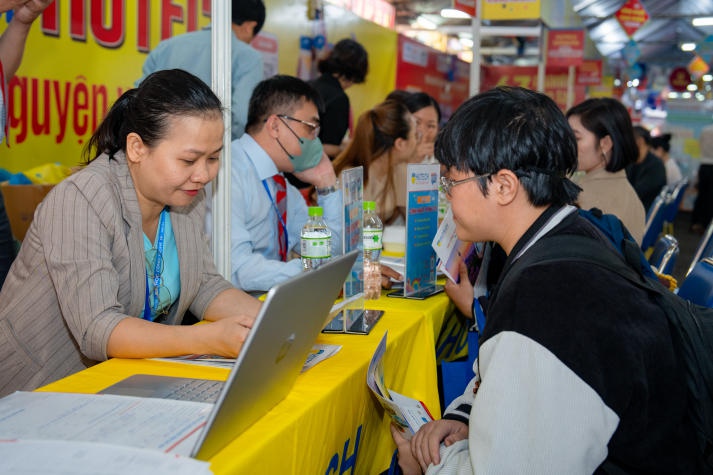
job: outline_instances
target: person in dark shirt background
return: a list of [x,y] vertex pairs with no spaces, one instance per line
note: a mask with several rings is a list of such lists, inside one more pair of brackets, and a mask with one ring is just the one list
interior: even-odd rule
[[651,151],[651,136],[649,131],[645,128],[641,126],[634,126],[634,131],[639,149],[639,156],[637,161],[626,169],[627,177],[641,200],[647,213],[651,205],[666,183],[666,171],[663,162],[655,155]]

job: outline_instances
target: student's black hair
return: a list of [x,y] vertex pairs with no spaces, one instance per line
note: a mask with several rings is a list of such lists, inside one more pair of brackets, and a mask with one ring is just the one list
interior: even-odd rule
[[232,0],[231,13],[231,20],[233,24],[240,25],[246,21],[254,21],[258,23],[255,26],[252,34],[257,35],[262,28],[264,24],[266,16],[266,9],[262,0]]
[[287,75],[275,75],[258,83],[253,92],[249,103],[246,132],[250,133],[259,130],[270,115],[275,114],[283,114],[290,115],[305,101],[314,103],[318,110],[323,110],[322,101],[317,90],[301,79]]
[[485,176],[478,181],[483,194],[487,195],[488,176],[504,169],[510,170],[517,175],[531,202],[535,206],[572,204],[581,189],[566,177],[577,169],[577,147],[574,135],[565,117],[555,102],[546,95],[523,88],[507,87],[498,87],[472,97],[459,107],[438,135],[435,145],[435,156],[446,168]]
[[318,71],[323,74],[334,74],[339,75],[356,84],[364,82],[368,71],[368,53],[361,44],[354,40],[346,38],[338,41],[325,59],[318,62]]
[[670,142],[673,135],[669,133],[665,133],[651,138],[651,147],[655,149],[662,148],[666,152],[670,152]]
[[220,101],[210,88],[200,79],[184,70],[174,69],[156,71],[145,78],[138,87],[126,91],[118,98],[85,146],[83,153],[84,163],[88,163],[105,152],[111,157],[126,147],[126,138],[129,133],[137,133],[149,148],[153,147],[167,135],[170,118],[179,116],[208,117],[222,118],[223,109]]
[[605,169],[610,172],[616,172],[635,162],[638,158],[638,147],[635,140],[633,128],[630,116],[624,105],[618,100],[611,98],[590,98],[568,110],[566,117],[577,116],[584,127],[599,139],[610,136],[612,143],[611,155],[607,157]]
[[433,106],[436,109],[439,125],[441,120],[441,113],[440,108],[436,100],[428,94],[424,92],[415,92],[408,95],[403,101],[411,113],[414,113],[429,106]]

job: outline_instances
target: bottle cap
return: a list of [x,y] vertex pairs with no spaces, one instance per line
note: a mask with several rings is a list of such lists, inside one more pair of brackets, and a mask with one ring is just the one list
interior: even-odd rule
[[363,201],[363,210],[368,211],[375,211],[375,202],[373,201]]
[[313,206],[308,208],[308,214],[310,217],[317,216],[322,216],[323,214],[323,208],[320,206]]

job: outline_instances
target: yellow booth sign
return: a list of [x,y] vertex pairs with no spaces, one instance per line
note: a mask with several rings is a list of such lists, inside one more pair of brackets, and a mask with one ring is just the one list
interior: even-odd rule
[[531,19],[536,19],[540,18],[541,4],[540,0],[482,0],[482,19],[487,20],[508,20]]
[[[201,28],[210,22],[210,0],[193,0],[177,1],[143,0],[129,2],[118,0],[95,2],[55,0],[33,25],[27,41],[23,61],[15,76],[8,83],[9,148],[4,145],[0,148],[0,167],[13,172],[20,172],[42,164],[58,162],[68,166],[75,166],[80,162],[82,148],[112,103],[141,76],[141,68],[146,55],[161,39]],[[10,18],[5,14],[0,19],[0,30],[6,29]]]

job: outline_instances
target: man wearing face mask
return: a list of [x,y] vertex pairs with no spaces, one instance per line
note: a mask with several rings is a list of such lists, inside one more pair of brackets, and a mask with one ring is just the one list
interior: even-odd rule
[[342,229],[341,220],[342,196],[333,167],[318,138],[320,125],[319,110],[320,99],[318,93],[304,81],[291,76],[277,75],[260,82],[253,91],[249,105],[246,132],[242,137],[232,142],[231,191],[231,254],[232,264],[231,281],[238,287],[249,292],[264,292],[276,284],[302,272],[301,261],[296,257],[299,252],[301,228],[308,219],[308,210],[305,200],[296,188],[284,179],[284,172],[292,173],[301,180],[315,186],[319,205],[324,209],[324,218],[332,234],[332,256],[341,254]]

